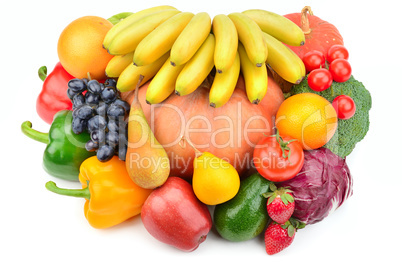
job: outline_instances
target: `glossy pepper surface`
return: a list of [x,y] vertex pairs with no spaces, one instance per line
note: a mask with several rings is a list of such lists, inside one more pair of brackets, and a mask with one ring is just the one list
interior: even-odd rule
[[43,83],[42,90],[37,98],[36,105],[37,113],[43,120],[49,124],[53,123],[53,118],[55,114],[59,111],[64,110],[72,110],[72,103],[67,94],[68,85],[68,81],[74,78],[63,68],[60,62],[58,62],[53,70],[46,78]]
[[73,132],[71,127],[72,121],[72,112],[68,110],[63,110],[56,113],[52,124],[48,133],[43,133],[33,129],[31,121],[25,121],[21,126],[22,132],[27,136],[37,141],[47,144],[46,148],[43,155],[43,167],[47,173],[55,177],[67,180],[78,181],[79,169],[82,162],[89,157],[95,155],[95,152],[88,152],[85,147],[86,142],[91,139],[87,131],[77,135]]
[[81,165],[79,179],[82,185],[82,189],[64,189],[57,187],[55,183],[50,181],[46,184],[46,188],[51,191],[63,195],[85,198],[84,213],[87,220],[92,227],[102,229],[111,227],[123,222],[128,219],[140,214],[142,206],[152,190],[142,188],[136,185],[130,178],[126,169],[125,162],[120,160],[117,156],[106,162],[100,162],[95,155],[85,160]]

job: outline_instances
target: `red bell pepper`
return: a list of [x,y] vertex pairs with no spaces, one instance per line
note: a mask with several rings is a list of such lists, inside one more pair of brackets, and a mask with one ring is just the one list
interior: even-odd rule
[[58,111],[63,110],[72,110],[72,105],[71,100],[67,97],[68,81],[74,78],[63,68],[60,62],[58,62],[55,67],[53,71],[48,75],[44,81],[43,85],[42,90],[37,99],[36,105],[37,113],[43,120],[49,124],[51,124],[54,116]]

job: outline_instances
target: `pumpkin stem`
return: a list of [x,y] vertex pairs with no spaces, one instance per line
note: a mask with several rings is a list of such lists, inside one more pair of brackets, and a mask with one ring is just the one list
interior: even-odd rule
[[201,152],[189,141],[183,136],[182,136],[180,141],[179,144],[180,147],[185,148],[184,141],[185,141],[193,148],[195,152],[196,158],[200,156],[201,154],[202,156],[202,152]]
[[302,9],[301,14],[301,28],[304,33],[305,34],[309,34],[311,31],[307,14],[308,12],[312,17],[313,13],[312,10],[310,6],[306,6]]

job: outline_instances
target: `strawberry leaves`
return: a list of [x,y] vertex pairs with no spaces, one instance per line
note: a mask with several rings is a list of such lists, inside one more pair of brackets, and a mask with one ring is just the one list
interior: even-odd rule
[[266,252],[270,255],[278,253],[290,245],[293,241],[296,231],[305,227],[306,224],[292,217],[295,206],[295,201],[291,190],[285,187],[278,188],[274,183],[271,183],[268,192],[261,194],[267,199],[267,211],[269,216],[273,221],[270,223],[265,232],[265,239]]
[[292,191],[287,188],[280,187],[279,190],[273,182],[270,186],[269,192],[263,194],[264,198],[268,198],[267,205],[267,212],[271,219],[278,223],[283,224],[289,220],[292,215],[294,211],[295,205],[293,196]]
[[299,221],[291,217],[288,221],[283,224],[279,225],[282,226],[280,227],[286,230],[287,228],[287,232],[289,237],[293,237],[293,236],[296,231],[296,230],[301,229],[305,227],[305,223]]
[[289,205],[287,204],[290,203],[294,202],[294,200],[293,196],[289,194],[289,193],[293,192],[289,189],[287,188],[280,188],[279,191],[274,183],[271,183],[270,188],[270,192],[264,193],[263,192],[263,197],[268,198],[268,204],[271,204],[276,197],[277,196],[279,195],[282,201],[285,205]]

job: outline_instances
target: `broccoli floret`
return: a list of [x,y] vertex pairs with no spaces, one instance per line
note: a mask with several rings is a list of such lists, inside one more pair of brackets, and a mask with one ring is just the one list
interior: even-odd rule
[[342,83],[333,82],[331,88],[328,89],[321,92],[316,92],[310,89],[305,78],[300,84],[293,86],[290,92],[285,95],[286,98],[296,94],[308,92],[320,95],[329,101],[332,102],[334,98],[340,95],[348,95],[354,100],[356,107],[356,113],[352,118],[345,120],[338,120],[338,124],[337,131],[328,143],[324,147],[328,148],[334,153],[344,158],[352,152],[356,144],[364,138],[369,129],[369,111],[372,105],[372,100],[369,92],[362,83],[356,80],[355,80],[353,76],[347,81]]

